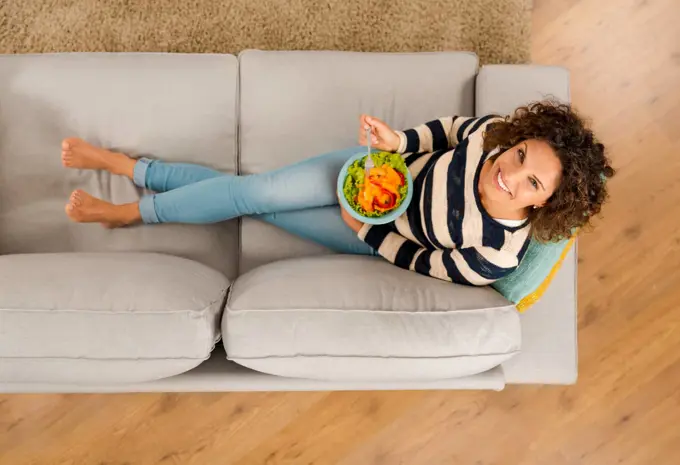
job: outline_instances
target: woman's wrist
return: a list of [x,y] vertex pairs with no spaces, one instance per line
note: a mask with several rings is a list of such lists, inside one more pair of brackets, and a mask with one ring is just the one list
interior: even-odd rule
[[396,144],[396,148],[392,151],[398,153],[402,153],[405,151],[406,143],[407,143],[406,136],[403,131],[395,131],[395,135],[396,134],[398,138],[398,142]]

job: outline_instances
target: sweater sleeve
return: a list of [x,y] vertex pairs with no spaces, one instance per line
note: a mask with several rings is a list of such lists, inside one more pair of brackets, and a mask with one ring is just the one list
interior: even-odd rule
[[443,117],[404,131],[396,131],[399,136],[401,142],[397,153],[433,152],[440,150],[448,150],[454,148],[457,144],[479,128],[486,121],[496,116],[490,115],[479,118],[455,116]]
[[461,284],[479,286],[487,285],[507,275],[518,267],[518,258],[511,253],[484,246],[478,246],[460,249],[429,250],[395,232],[387,225],[376,226],[364,225],[358,234],[359,238],[376,250],[385,259],[401,268],[443,280]]

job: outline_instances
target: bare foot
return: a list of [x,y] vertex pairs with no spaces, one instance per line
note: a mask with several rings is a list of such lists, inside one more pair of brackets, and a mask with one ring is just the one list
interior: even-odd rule
[[90,144],[79,138],[67,138],[62,141],[62,162],[65,167],[80,169],[105,170],[115,174],[125,175],[132,178],[135,161],[124,154],[110,151]]
[[69,203],[65,207],[66,214],[74,221],[84,223],[98,222],[107,228],[117,228],[135,223],[141,220],[137,204],[115,205],[92,196],[81,190],[76,190],[71,194]]

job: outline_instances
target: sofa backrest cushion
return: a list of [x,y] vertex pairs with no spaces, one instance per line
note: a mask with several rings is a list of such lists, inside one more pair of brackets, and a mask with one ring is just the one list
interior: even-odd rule
[[[403,54],[336,52],[280,52],[246,51],[240,55],[240,166],[242,173],[260,173],[327,152],[357,145],[360,113],[366,113],[382,118],[395,129],[405,129],[438,117],[455,114],[474,115],[474,84],[478,63],[476,55],[465,52],[450,52]],[[245,219],[243,223],[241,271],[246,271],[258,265],[278,259],[329,252],[253,220]]]
[[65,169],[60,161],[61,139],[74,136],[137,156],[144,155],[170,161],[195,162],[232,173],[236,168],[236,152],[238,63],[236,57],[228,55],[137,54],[64,54],[0,56],[0,253],[143,251],[162,252],[194,259],[219,270],[231,277],[235,276],[238,244],[237,222],[206,226],[169,225],[105,230],[96,224],[83,225],[70,222],[63,211],[71,190],[80,188],[114,203],[134,202],[144,193],[125,178],[100,172]]

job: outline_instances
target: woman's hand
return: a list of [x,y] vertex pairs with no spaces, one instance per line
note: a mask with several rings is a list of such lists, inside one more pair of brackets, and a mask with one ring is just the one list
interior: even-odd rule
[[384,122],[377,118],[364,114],[360,115],[359,142],[360,145],[367,145],[366,134],[366,129],[371,128],[371,145],[380,150],[391,152],[397,152],[401,142],[399,135]]
[[343,207],[341,203],[340,205],[341,215],[343,220],[348,226],[351,229],[356,233],[358,233],[364,225],[361,221],[357,220],[353,217]]
[[359,233],[359,232],[364,225],[361,221],[354,219],[341,205],[341,214],[343,219],[350,229],[352,229],[355,233]]

